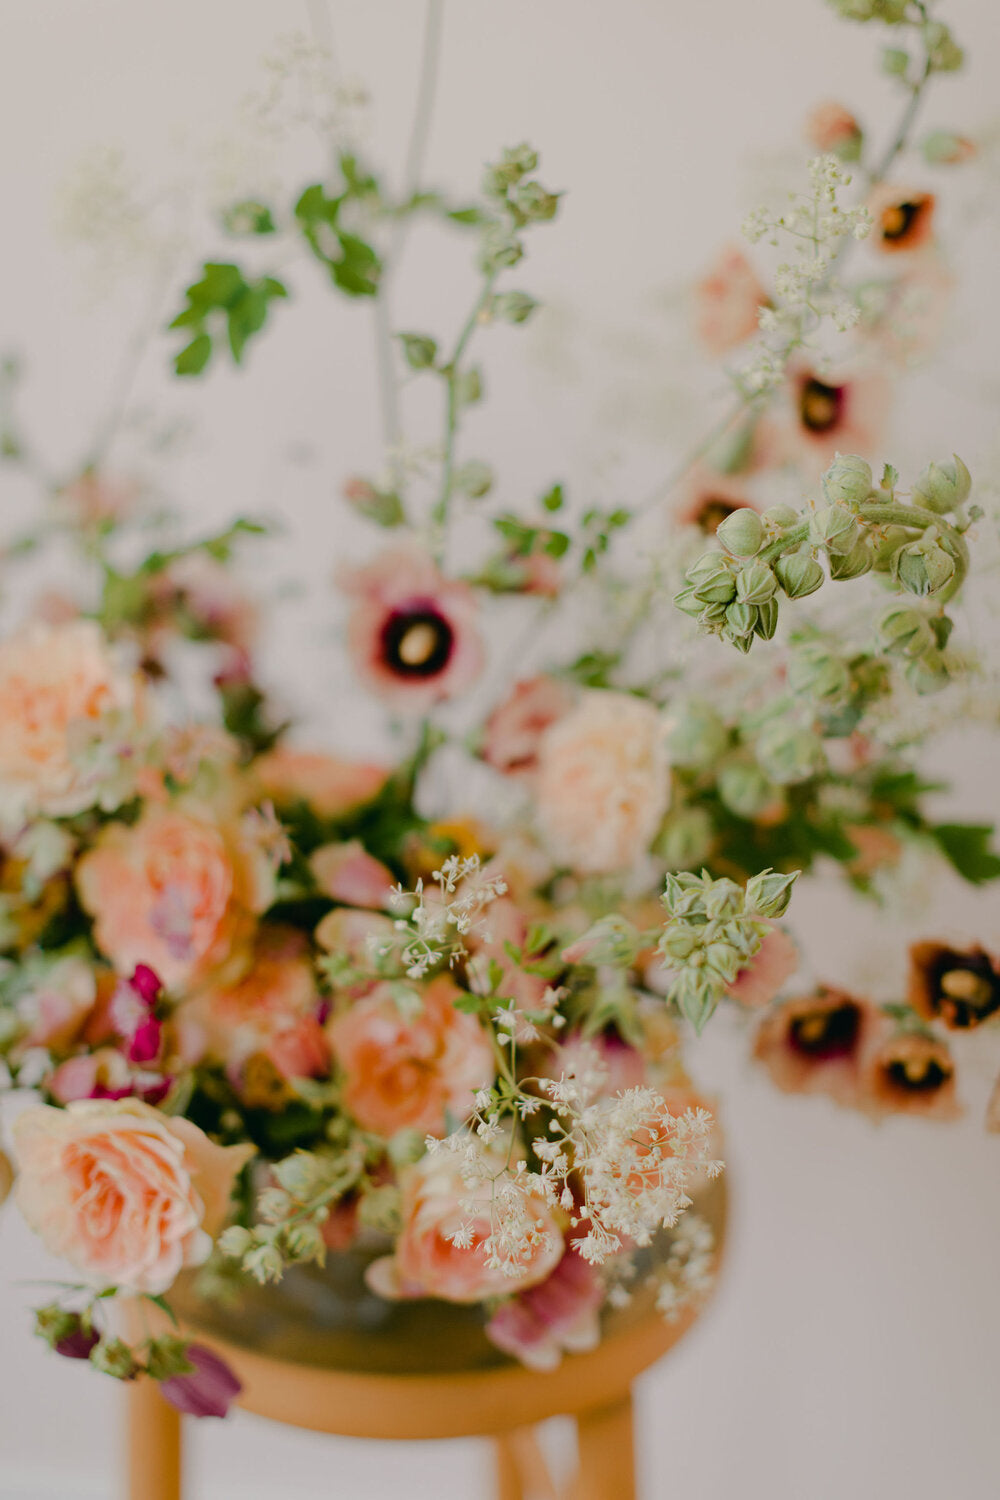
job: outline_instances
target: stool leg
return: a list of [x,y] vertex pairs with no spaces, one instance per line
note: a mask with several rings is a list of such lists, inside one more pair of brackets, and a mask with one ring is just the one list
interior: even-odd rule
[[572,1500],[636,1500],[636,1489],[632,1400],[629,1392],[623,1400],[611,1406],[580,1412],[577,1417],[579,1469],[575,1483],[570,1492]]
[[534,1428],[521,1428],[495,1437],[497,1484],[499,1500],[558,1500],[557,1493]]
[[155,1380],[141,1377],[127,1386],[127,1500],[182,1500],[181,1470],[182,1450],[180,1413],[161,1397]]

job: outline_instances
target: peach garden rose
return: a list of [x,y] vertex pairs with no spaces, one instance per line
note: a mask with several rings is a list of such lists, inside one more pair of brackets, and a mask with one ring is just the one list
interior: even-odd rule
[[66,1260],[88,1284],[156,1295],[166,1292],[182,1269],[203,1263],[225,1219],[234,1178],[255,1150],[251,1145],[219,1147],[186,1119],[166,1116],[136,1100],[74,1102],[64,1109],[40,1106],[26,1110],[15,1123],[13,1134],[19,1170],[15,1192],[24,1217],[51,1253]]

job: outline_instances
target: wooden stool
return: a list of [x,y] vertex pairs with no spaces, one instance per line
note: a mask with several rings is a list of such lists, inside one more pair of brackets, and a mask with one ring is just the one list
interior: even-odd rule
[[[186,1335],[215,1350],[231,1367],[244,1388],[237,1404],[243,1409],[281,1423],[340,1436],[401,1440],[487,1436],[494,1440],[498,1500],[590,1500],[636,1500],[632,1402],[632,1382],[677,1343],[700,1314],[704,1304],[687,1306],[669,1323],[654,1311],[650,1296],[637,1296],[629,1307],[610,1316],[601,1345],[590,1352],[568,1355],[550,1374],[531,1371],[492,1352],[490,1366],[455,1369],[442,1373],[392,1373],[324,1364],[338,1356],[322,1348],[317,1330],[297,1342],[279,1338],[266,1353],[237,1343],[242,1326],[208,1310],[201,1317],[181,1293],[175,1300]],[[128,1500],[182,1500],[181,1419],[149,1379],[128,1386]],[[579,1455],[578,1470],[567,1491],[559,1491],[549,1473],[534,1428],[557,1414],[575,1417]],[[713,1183],[706,1195],[705,1215],[714,1229],[716,1264],[724,1241],[726,1194],[722,1183]],[[131,1336],[140,1338],[151,1312],[147,1305],[129,1318]],[[274,1287],[250,1293],[265,1304]],[[163,1315],[153,1312],[154,1326]]]

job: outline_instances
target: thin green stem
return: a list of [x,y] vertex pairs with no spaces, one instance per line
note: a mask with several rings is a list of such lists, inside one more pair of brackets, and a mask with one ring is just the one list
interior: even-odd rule
[[458,383],[461,363],[476,327],[493,294],[497,273],[491,270],[486,276],[482,287],[469,315],[460,332],[450,358],[441,371],[446,381],[445,434],[441,489],[432,513],[434,535],[434,549],[439,561],[443,558],[447,527],[454,488],[455,448],[459,416]]

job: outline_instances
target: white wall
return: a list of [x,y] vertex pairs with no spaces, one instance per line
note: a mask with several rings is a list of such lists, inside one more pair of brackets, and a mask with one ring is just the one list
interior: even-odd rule
[[[557,225],[538,231],[521,281],[556,307],[534,335],[498,334],[487,354],[491,402],[470,424],[471,442],[496,459],[510,500],[561,475],[601,500],[644,490],[681,450],[688,418],[686,343],[674,315],[685,281],[734,230],[813,101],[839,96],[883,127],[892,110],[887,85],[870,83],[873,34],[835,21],[820,0],[727,0],[683,6],[673,0],[450,1],[439,105],[429,151],[429,179],[461,189],[498,145],[527,137],[542,148],[545,179],[570,190]],[[979,1132],[986,1076],[970,1078],[970,1121],[945,1130],[895,1120],[878,1131],[823,1104],[782,1100],[748,1070],[723,1030],[708,1042],[703,1073],[727,1085],[734,1223],[728,1276],[705,1324],[642,1388],[643,1467],[649,1500],[841,1500],[990,1500],[998,1492],[1000,1438],[995,1399],[1000,1320],[995,1251],[1000,1237],[999,1142]],[[0,153],[3,159],[2,344],[29,354],[24,409],[50,462],[71,466],[108,402],[137,293],[132,283],[94,312],[84,308],[79,279],[51,230],[53,191],[81,149],[122,142],[152,187],[178,172],[175,125],[195,142],[225,126],[275,36],[306,23],[306,6],[269,0],[153,6],[140,0],[5,0],[0,68]],[[368,313],[304,292],[244,376],[218,375],[196,394],[165,387],[162,350],[145,359],[135,390],[201,425],[167,470],[169,489],[202,524],[240,509],[281,514],[289,529],[270,578],[278,586],[293,564],[319,593],[336,553],[327,513],[337,479],[377,459]],[[0,1496],[111,1497],[116,1479],[115,1387],[52,1357],[30,1338],[22,1278],[40,1274],[35,1246],[9,1211],[0,1222]],[[292,1434],[241,1417],[197,1430],[192,1445],[196,1497],[470,1495],[484,1484],[477,1446],[390,1449]],[[940,365],[911,379],[899,403],[893,451],[911,468],[955,446],[979,470],[995,468],[996,213],[948,212],[966,285]],[[422,7],[414,0],[330,0],[341,60],[375,91],[374,148],[399,163],[410,106]],[[814,889],[797,904],[816,970],[845,983],[872,981],[883,999],[898,981],[906,933],[920,930],[920,914],[894,915],[892,930],[839,895]],[[927,122],[976,128],[991,116],[998,60],[993,0],[951,0],[945,8],[973,55],[968,73],[942,83]],[[446,331],[455,322],[456,261],[429,232],[417,235],[395,292],[402,325]],[[282,666],[319,706],[316,716],[347,740],[370,735],[340,712],[348,681],[325,623]],[[974,815],[997,810],[994,749],[960,734],[937,757],[964,782],[947,806]],[[943,880],[932,896],[933,927],[998,937],[997,895],[968,904],[955,884]],[[288,608],[281,653],[304,623],[321,620],[317,601]]]

